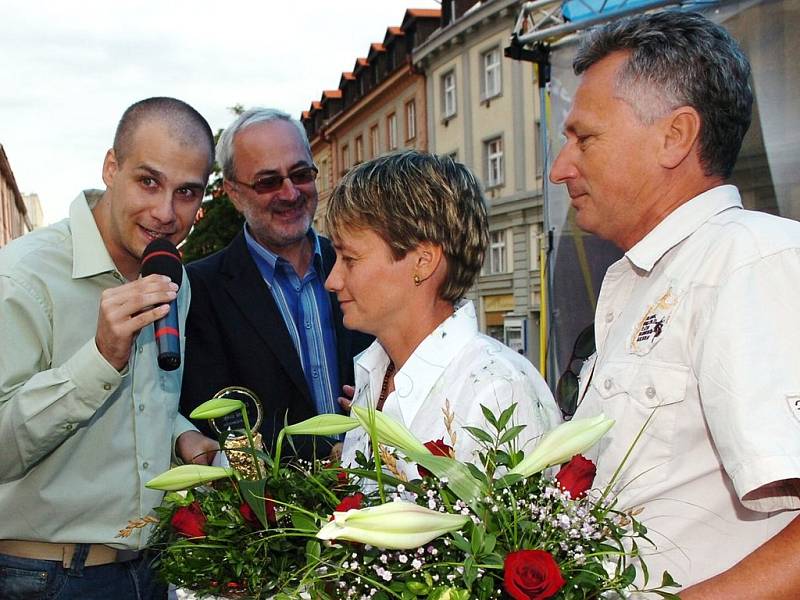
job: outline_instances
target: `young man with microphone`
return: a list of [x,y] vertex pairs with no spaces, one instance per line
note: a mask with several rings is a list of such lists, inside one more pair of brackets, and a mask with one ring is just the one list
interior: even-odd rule
[[36,597],[141,599],[166,598],[166,587],[155,580],[143,553],[149,530],[136,528],[128,538],[117,537],[128,522],[148,514],[161,500],[161,494],[143,487],[148,480],[168,468],[173,452],[184,461],[210,462],[217,442],[201,435],[178,411],[182,369],[160,369],[154,323],[172,312],[177,331],[185,320],[189,301],[189,285],[180,286],[160,270],[140,278],[145,250],[156,238],[171,248],[185,238],[196,216],[212,164],[214,139],[206,120],[189,105],[171,98],[149,98],[133,105],[124,113],[102,167],[106,191],[84,191],[73,201],[69,219],[14,240],[0,252],[0,515],[0,598],[7,600]]

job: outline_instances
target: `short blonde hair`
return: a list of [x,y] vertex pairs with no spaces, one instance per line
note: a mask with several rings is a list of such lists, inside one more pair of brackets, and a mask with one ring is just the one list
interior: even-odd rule
[[383,156],[364,163],[350,170],[334,189],[328,201],[325,218],[327,229],[335,240],[346,227],[363,227],[374,231],[388,244],[395,259],[399,260],[423,241],[441,246],[446,259],[447,273],[438,295],[446,301],[455,302],[464,296],[475,280],[482,266],[489,236],[485,200],[478,181],[467,168],[449,157],[413,151],[404,151]]

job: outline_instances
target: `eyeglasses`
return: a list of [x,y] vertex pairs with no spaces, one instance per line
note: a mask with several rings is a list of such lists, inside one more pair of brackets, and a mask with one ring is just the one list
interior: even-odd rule
[[578,402],[579,383],[578,374],[571,367],[576,360],[584,361],[590,357],[595,351],[594,323],[592,323],[583,329],[578,335],[565,370],[558,380],[556,387],[556,401],[566,421],[572,417],[576,411]]
[[261,177],[251,184],[236,180],[231,181],[247,187],[259,194],[271,193],[279,190],[283,185],[284,180],[289,179],[295,185],[301,185],[310,183],[316,180],[318,170],[314,165],[297,169],[285,176],[277,174]]

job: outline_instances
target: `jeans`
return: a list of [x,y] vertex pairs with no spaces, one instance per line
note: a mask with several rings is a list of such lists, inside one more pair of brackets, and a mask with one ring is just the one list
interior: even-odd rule
[[79,544],[69,568],[65,568],[60,561],[56,561],[22,558],[0,554],[0,599],[5,600],[167,600],[167,585],[158,580],[150,567],[151,558],[146,553],[136,560],[88,567],[84,566],[88,545]]

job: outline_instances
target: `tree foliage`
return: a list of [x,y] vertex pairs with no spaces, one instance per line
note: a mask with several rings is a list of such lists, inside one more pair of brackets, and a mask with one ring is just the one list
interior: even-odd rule
[[[245,219],[235,208],[223,188],[223,178],[220,166],[215,163],[211,177],[211,181],[206,190],[206,194],[193,228],[181,248],[184,263],[192,262],[225,248],[242,228]],[[237,116],[245,110],[240,104],[229,109]],[[217,142],[223,130],[221,128],[214,137]]]

